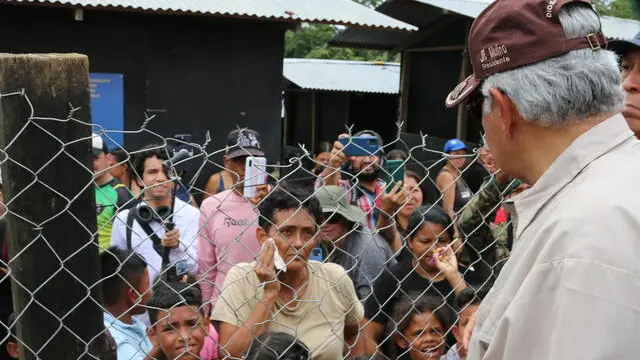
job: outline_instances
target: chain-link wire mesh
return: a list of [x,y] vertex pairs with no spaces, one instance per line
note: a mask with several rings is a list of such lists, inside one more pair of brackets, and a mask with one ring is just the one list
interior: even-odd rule
[[[35,346],[20,339],[21,327],[34,325],[23,320],[27,309],[3,304],[19,291],[34,301],[40,287],[24,286],[15,275],[17,262],[33,244],[44,244],[59,263],[58,272],[64,272],[83,289],[81,295],[104,313],[104,330],[95,334],[79,334],[65,323],[65,317],[78,309],[43,309],[60,321],[60,329],[40,329],[53,339],[61,328],[77,336],[85,347],[83,357],[108,358],[90,353],[91,342],[106,341],[119,359],[173,358],[320,359],[380,358],[393,359],[456,359],[460,348],[460,332],[484,292],[491,287],[509,253],[512,232],[508,213],[501,207],[504,200],[524,188],[495,169],[487,149],[471,144],[453,153],[443,153],[441,139],[401,133],[399,123],[397,137],[371,156],[345,156],[342,146],[361,151],[368,149],[353,141],[354,128],[346,128],[346,145],[337,141],[327,163],[322,163],[301,144],[297,155],[282,163],[262,165],[256,159],[263,155],[258,133],[238,127],[226,148],[210,149],[210,134],[203,145],[168,137],[149,130],[154,117],[147,117],[138,131],[125,131],[128,141],[138,136],[155,139],[145,148],[116,147],[106,154],[104,149],[116,131],[85,123],[73,117],[77,109],[71,105],[68,118],[37,117],[26,93],[1,94],[0,101],[18,97],[31,108],[23,128],[30,136],[21,131],[2,149],[2,169],[13,168],[2,177],[6,185],[18,167],[30,180],[16,185],[26,191],[35,185],[45,189],[40,207],[55,199],[63,202],[62,211],[52,211],[46,219],[26,219],[14,205],[21,192],[2,199],[2,219],[28,223],[38,235],[18,249],[10,239],[17,235],[3,225],[0,289],[3,298],[2,353],[47,359],[55,356],[44,352],[47,342]],[[68,157],[83,169],[55,177],[60,182],[89,178],[79,188],[95,190],[95,207],[82,210],[96,215],[96,227],[81,220],[69,209],[81,196],[71,197],[56,190],[60,184],[43,182],[39,174],[50,163],[45,161],[39,168],[12,160],[11,149],[36,145],[45,136],[59,142],[59,152],[44,157]],[[82,249],[91,248],[101,269],[95,283],[84,283],[66,266],[78,253],[60,254],[37,229],[60,216],[69,217],[86,230]],[[91,129],[93,135],[64,142],[47,130],[48,123],[79,124]],[[87,156],[68,150],[77,143],[93,144],[93,167],[85,161]],[[23,277],[38,273],[39,268],[19,269]],[[246,173],[247,156],[257,164]],[[400,166],[390,167],[391,156],[401,160]],[[192,172],[185,177],[185,163]]]

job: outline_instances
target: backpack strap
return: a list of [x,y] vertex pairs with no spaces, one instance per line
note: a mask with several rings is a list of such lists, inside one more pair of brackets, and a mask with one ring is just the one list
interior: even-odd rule
[[134,208],[130,208],[129,211],[127,215],[126,228],[126,240],[127,250],[132,250],[131,237],[132,239],[132,229],[135,218]]

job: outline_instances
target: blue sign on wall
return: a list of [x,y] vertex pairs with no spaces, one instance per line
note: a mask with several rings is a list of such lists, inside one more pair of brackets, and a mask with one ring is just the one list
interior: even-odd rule
[[[122,132],[124,129],[124,97],[123,74],[95,73],[89,73],[91,97],[91,112],[93,124],[102,126],[106,130],[115,131],[117,132],[107,132],[106,134],[111,141],[106,140],[110,150],[117,146],[115,143],[123,147],[124,143],[124,137]],[[94,129],[95,132],[100,129]]]

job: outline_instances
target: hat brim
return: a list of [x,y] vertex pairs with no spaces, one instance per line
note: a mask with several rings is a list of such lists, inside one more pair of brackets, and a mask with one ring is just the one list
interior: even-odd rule
[[461,103],[469,97],[479,85],[479,81],[476,79],[475,75],[471,75],[464,80],[455,87],[448,95],[445,101],[445,106],[449,108],[453,107]]
[[613,40],[609,41],[607,45],[607,49],[612,51],[620,55],[624,55],[631,51],[636,50],[640,50],[640,39],[635,40]]
[[100,149],[92,148],[93,157],[94,156],[98,156],[102,153],[103,153],[107,154],[106,153],[104,150]]
[[363,221],[366,215],[358,206],[350,205],[346,207],[342,206],[338,206],[324,207],[322,208],[323,213],[336,213],[340,215],[349,221],[355,223],[359,223]]
[[258,149],[250,148],[238,148],[230,151],[226,154],[227,159],[231,159],[240,157],[253,156],[258,156],[262,157],[266,154],[262,151]]

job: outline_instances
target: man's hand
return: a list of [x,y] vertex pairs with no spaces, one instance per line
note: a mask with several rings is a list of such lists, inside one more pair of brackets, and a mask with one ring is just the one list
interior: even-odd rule
[[256,275],[261,282],[265,284],[264,289],[265,296],[277,296],[280,290],[280,283],[277,279],[274,262],[274,255],[277,250],[274,242],[268,239],[262,248],[257,258],[257,262],[255,268]]
[[463,331],[463,344],[464,350],[468,353],[473,330],[477,321],[477,313],[473,313]]
[[408,199],[408,195],[406,191],[402,188],[402,182],[397,182],[390,192],[382,195],[381,200],[381,206],[380,210],[387,214],[391,216],[407,203]]
[[[343,152],[344,147],[340,141],[336,141],[333,145],[331,152],[331,156],[329,162],[329,164],[332,168],[337,169],[341,168],[348,160],[346,156]],[[338,139],[348,138],[348,134],[341,134]]]
[[174,229],[170,231],[166,231],[162,239],[161,240],[161,244],[162,246],[167,248],[172,249],[178,248],[179,245],[180,233],[178,228],[174,228]]
[[248,199],[254,206],[257,206],[268,193],[269,189],[269,185],[267,184],[262,184],[264,185],[260,185],[256,186],[256,196]]

